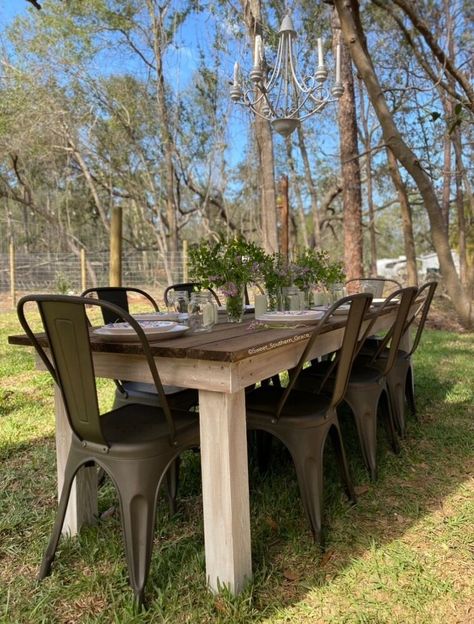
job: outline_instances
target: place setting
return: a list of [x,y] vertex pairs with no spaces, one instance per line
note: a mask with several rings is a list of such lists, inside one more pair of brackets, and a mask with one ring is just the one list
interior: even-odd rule
[[[139,324],[150,342],[173,339],[178,337],[189,331],[189,327],[175,321],[163,320],[139,320]],[[110,323],[102,327],[92,330],[95,336],[106,341],[119,342],[139,342],[140,339],[134,328],[128,323],[124,322],[119,322],[115,323]]]

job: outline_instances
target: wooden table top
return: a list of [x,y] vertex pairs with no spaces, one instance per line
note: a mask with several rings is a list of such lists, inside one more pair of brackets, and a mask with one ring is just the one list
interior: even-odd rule
[[[296,327],[277,327],[269,328],[253,321],[245,321],[239,324],[225,323],[218,323],[210,332],[206,332],[194,334],[190,333],[173,339],[150,342],[152,355],[156,357],[187,358],[228,362],[236,362],[257,354],[270,351],[286,344],[307,340],[317,324],[307,324]],[[111,342],[91,332],[91,346],[93,351],[98,352],[129,354],[140,354],[142,350],[140,343],[128,342]],[[333,317],[324,327],[320,333],[324,333],[344,327],[346,316]],[[27,336],[23,334],[8,336],[8,344],[26,346],[31,344]],[[44,333],[37,335],[41,344],[47,347],[48,343]],[[373,318],[377,311],[368,313],[367,319]],[[394,308],[384,310],[383,315],[389,314]]]

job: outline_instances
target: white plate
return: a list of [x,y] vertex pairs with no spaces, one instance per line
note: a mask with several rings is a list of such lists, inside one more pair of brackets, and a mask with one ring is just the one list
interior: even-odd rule
[[256,320],[264,322],[278,322],[298,323],[315,322],[322,318],[324,311],[320,310],[306,310],[302,311],[279,311],[267,312],[257,317]]
[[345,304],[343,305],[342,305],[334,311],[334,314],[337,315],[347,315],[350,309],[350,305],[346,304]]
[[[149,341],[164,340],[174,338],[184,333],[190,329],[186,326],[170,321],[141,321],[140,324]],[[110,341],[123,342],[137,342],[139,339],[134,329],[127,323],[115,323],[94,330],[94,334],[99,337]]]
[[174,321],[178,322],[180,321],[184,321],[188,319],[188,313],[168,312],[157,312],[153,313],[132,314],[133,318],[139,321]]

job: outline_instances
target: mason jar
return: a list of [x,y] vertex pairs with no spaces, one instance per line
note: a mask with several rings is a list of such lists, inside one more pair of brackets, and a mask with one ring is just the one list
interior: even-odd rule
[[190,329],[195,332],[205,332],[210,331],[217,321],[217,307],[210,292],[193,292],[188,307],[188,321]]
[[176,312],[180,314],[184,314],[188,312],[189,302],[189,296],[187,291],[179,290],[175,291],[171,291],[169,295],[169,299],[171,306]]
[[282,288],[282,295],[283,311],[297,311],[302,309],[301,303],[300,290],[295,286]]

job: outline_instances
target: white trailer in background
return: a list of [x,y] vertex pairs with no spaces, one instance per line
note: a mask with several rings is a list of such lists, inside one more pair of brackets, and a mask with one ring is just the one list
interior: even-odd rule
[[[392,278],[404,282],[406,278],[406,256],[400,256],[397,258],[390,258],[377,260],[377,274],[387,278]],[[439,262],[437,254],[433,252],[421,255],[417,259],[417,267],[420,284],[431,278],[441,277]],[[459,255],[456,251],[452,250],[451,251],[456,269],[459,273]]]

